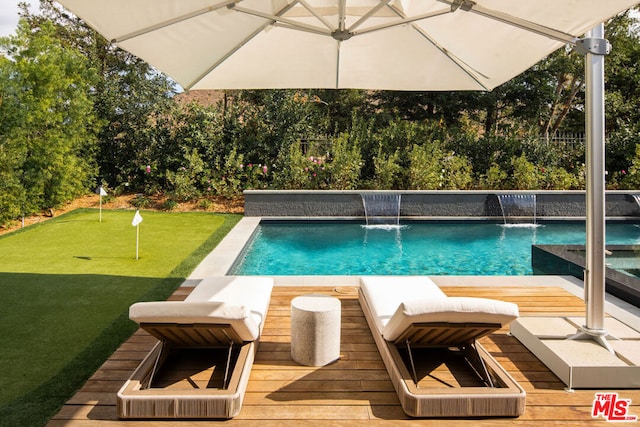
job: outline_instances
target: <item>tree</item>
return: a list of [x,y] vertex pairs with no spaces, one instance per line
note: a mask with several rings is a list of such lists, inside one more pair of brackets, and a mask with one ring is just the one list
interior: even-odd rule
[[31,14],[25,7],[22,14],[35,28],[45,22],[51,22],[55,25],[56,35],[62,45],[68,48],[79,51],[87,58],[88,64],[98,74],[93,89],[93,94],[96,113],[102,124],[98,137],[97,154],[99,169],[99,177],[111,186],[126,185],[132,190],[143,190],[145,179],[145,167],[153,161],[149,149],[165,130],[155,126],[158,117],[168,113],[172,97],[175,92],[175,83],[142,60],[118,48],[76,17],[70,14],[51,0],[40,0],[41,13],[37,15]]
[[326,127],[326,108],[321,99],[311,91],[295,90],[242,90],[239,101],[242,107],[238,112],[242,117],[244,125],[233,142],[245,155],[246,160],[257,163],[263,163],[277,158],[279,153],[287,149],[292,142],[327,138],[323,134]]
[[93,151],[97,121],[90,93],[95,75],[87,65],[85,57],[76,50],[64,47],[55,36],[55,29],[50,23],[44,23],[37,28],[31,28],[26,20],[21,20],[15,35],[1,40],[0,45],[7,53],[0,63],[2,85],[0,127],[4,130],[0,138],[0,154],[2,161],[3,188],[8,192],[2,201],[2,220],[6,221],[18,211],[26,215],[45,208],[53,208],[84,193],[95,175],[96,168]]
[[[9,220],[18,217],[22,212],[23,201],[25,200],[24,188],[20,181],[22,166],[22,160],[24,156],[24,142],[13,137],[14,130],[20,122],[20,112],[19,99],[16,92],[17,88],[15,82],[15,68],[13,62],[6,57],[0,56],[0,224],[3,224]],[[0,42],[4,47],[6,42]]]

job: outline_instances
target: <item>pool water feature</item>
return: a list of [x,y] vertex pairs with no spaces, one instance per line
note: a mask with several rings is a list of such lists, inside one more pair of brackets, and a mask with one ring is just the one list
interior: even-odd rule
[[368,193],[361,195],[366,219],[366,227],[377,228],[395,228],[400,227],[400,216],[401,194],[388,194]]
[[498,194],[497,197],[502,212],[504,223],[505,225],[509,224],[520,225],[523,219],[519,218],[516,222],[515,217],[526,217],[530,222],[530,224],[536,225],[536,194],[516,194],[510,193],[508,194]]
[[[533,275],[531,263],[531,244],[585,244],[585,224],[581,222],[563,222],[545,223],[538,227],[505,227],[501,224],[485,222],[409,222],[403,227],[389,230],[363,228],[359,222],[289,222],[265,221],[259,226],[254,237],[229,274],[242,275],[485,275]],[[640,244],[640,226],[629,223],[608,223],[607,228],[607,244]]]

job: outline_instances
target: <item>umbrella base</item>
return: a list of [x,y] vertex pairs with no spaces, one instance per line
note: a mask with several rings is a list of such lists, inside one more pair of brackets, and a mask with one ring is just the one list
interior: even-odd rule
[[608,342],[605,336],[591,334],[587,332],[575,333],[576,329],[581,329],[579,325],[583,324],[584,318],[566,317],[522,317],[511,323],[511,333],[521,342],[556,375],[563,381],[569,390],[576,388],[604,389],[609,388],[640,388],[640,332],[612,317],[605,318],[606,329],[614,333],[619,339]]
[[607,338],[615,340],[619,340],[620,339],[612,335],[605,329],[592,329],[585,326],[579,328],[578,332],[572,336],[571,336],[566,339],[573,340],[591,340],[598,344],[609,351],[610,353],[615,355],[615,350],[609,342]]

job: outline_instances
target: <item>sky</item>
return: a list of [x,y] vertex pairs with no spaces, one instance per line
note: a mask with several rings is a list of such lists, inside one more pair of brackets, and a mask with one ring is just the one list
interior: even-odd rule
[[[18,4],[21,0],[0,0],[0,38],[14,33],[19,18],[18,15]],[[22,0],[32,5],[32,6],[36,12],[39,4],[38,0]]]

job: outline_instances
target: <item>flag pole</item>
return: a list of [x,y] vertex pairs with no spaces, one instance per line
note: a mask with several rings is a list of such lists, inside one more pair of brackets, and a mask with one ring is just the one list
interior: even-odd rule
[[139,210],[137,210],[132,221],[132,226],[136,226],[136,260],[140,259],[139,258],[139,226],[143,219],[139,212]]
[[100,205],[99,212],[99,222],[102,222],[102,197],[107,195],[107,194],[102,185],[101,185],[98,190],[99,196],[99,207]]

